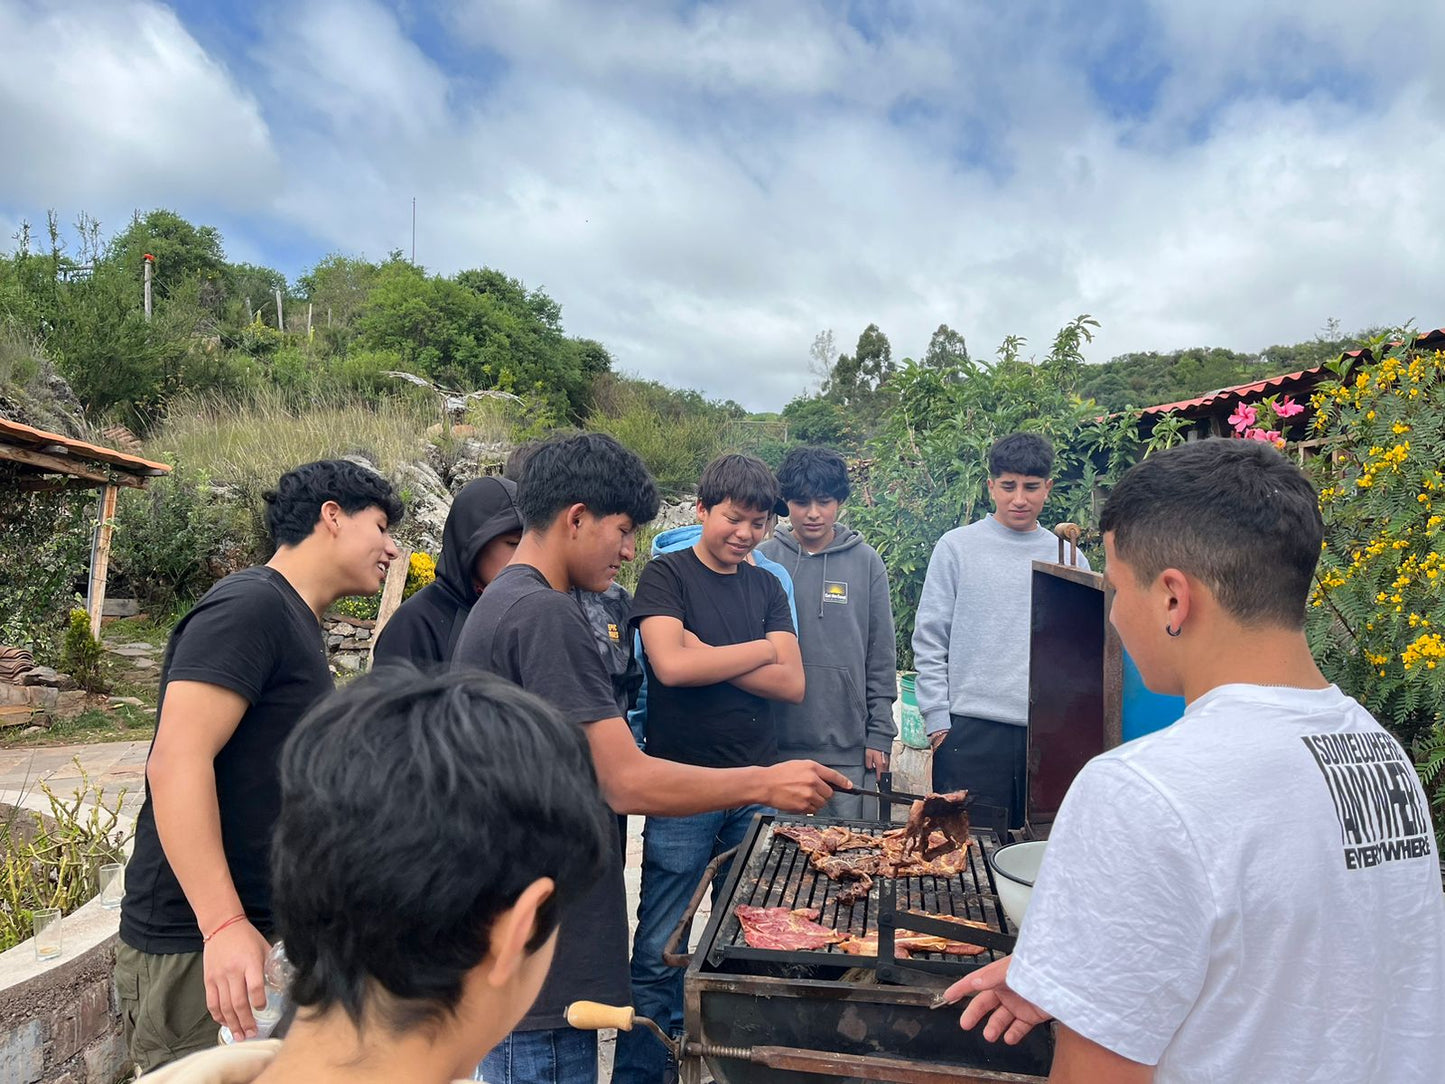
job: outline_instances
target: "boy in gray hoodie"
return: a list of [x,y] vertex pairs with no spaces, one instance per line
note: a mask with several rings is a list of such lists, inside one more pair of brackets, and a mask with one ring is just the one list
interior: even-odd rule
[[[779,486],[789,509],[790,525],[759,546],[759,553],[785,566],[794,581],[799,640],[808,692],[803,703],[774,705],[780,755],[812,758],[847,776],[857,786],[876,786],[876,772],[886,771],[895,730],[891,706],[897,695],[895,634],[887,572],[879,555],[857,532],[835,521],[850,492],[845,460],[838,453],[822,447],[801,447],[788,452],[778,471]],[[824,807],[823,815],[852,819],[876,817],[875,801],[840,792]]]

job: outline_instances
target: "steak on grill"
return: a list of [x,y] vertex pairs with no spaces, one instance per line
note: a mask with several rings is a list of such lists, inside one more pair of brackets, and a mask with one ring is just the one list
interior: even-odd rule
[[818,949],[844,940],[844,934],[816,923],[821,911],[816,908],[790,909],[783,907],[757,907],[739,904],[734,910],[741,925],[746,943],[753,948],[777,950],[805,950]]
[[[894,954],[896,959],[909,959],[911,952],[930,952],[964,956],[976,956],[988,951],[985,947],[951,940],[933,935],[896,933],[894,941]],[[879,936],[875,934],[850,936],[838,944],[843,952],[853,955],[877,957],[879,949]]]

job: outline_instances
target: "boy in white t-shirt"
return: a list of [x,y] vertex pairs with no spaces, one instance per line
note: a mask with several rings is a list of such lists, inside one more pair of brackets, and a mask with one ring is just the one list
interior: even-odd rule
[[1297,467],[1260,442],[1218,439],[1158,452],[1128,472],[1102,513],[1107,579],[1115,591],[1110,618],[1151,690],[1185,697],[1189,708],[1175,725],[1097,757],[1077,776],[1057,818],[1015,953],[954,984],[952,997],[976,994],[960,1018],[965,1029],[984,1021],[987,1038],[1017,1043],[1038,1022],[1057,1021],[1053,1081],[1437,1081],[1445,1064],[1445,898],[1426,797],[1405,751],[1362,707],[1325,680],[1310,655],[1302,629],[1306,601],[1324,533],[1315,493]]

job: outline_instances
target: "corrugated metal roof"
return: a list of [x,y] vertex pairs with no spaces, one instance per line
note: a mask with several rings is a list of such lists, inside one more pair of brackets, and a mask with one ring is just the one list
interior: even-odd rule
[[1219,389],[1196,398],[1144,408],[1140,413],[1145,416],[1195,409],[1251,398],[1255,396],[1293,390],[1297,388],[1311,387],[1326,375],[1326,370],[1321,366],[1245,384]]
[[[1239,385],[1218,389],[1192,399],[1146,407],[1140,411],[1142,417],[1230,404],[1259,396],[1284,392],[1312,390],[1313,386],[1332,375],[1322,366],[1312,368]],[[1445,327],[1417,335],[1415,342],[1416,347],[1430,347],[1445,348]],[[1367,348],[1343,352],[1341,357],[1356,360],[1373,360],[1373,356]]]

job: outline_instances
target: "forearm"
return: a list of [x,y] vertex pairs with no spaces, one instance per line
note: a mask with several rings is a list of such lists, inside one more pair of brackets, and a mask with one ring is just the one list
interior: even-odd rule
[[774,663],[757,669],[731,680],[731,684],[743,690],[765,698],[792,703],[801,703],[805,693],[805,679],[800,667],[794,667],[784,663]]
[[203,933],[211,932],[225,920],[244,911],[224,853],[213,761],[197,758],[153,760],[147,772],[157,831],[161,845]]
[[719,646],[702,645],[690,646],[671,646],[659,652],[648,649],[648,656],[656,676],[667,685],[679,687],[695,687],[730,681],[756,670],[773,664],[777,654],[769,642],[764,639],[739,644]]
[[639,752],[637,761],[628,765],[611,780],[603,780],[603,790],[610,806],[618,813],[669,816],[683,816],[749,804],[768,804],[763,769],[753,767],[731,768],[706,768],[663,760]]

